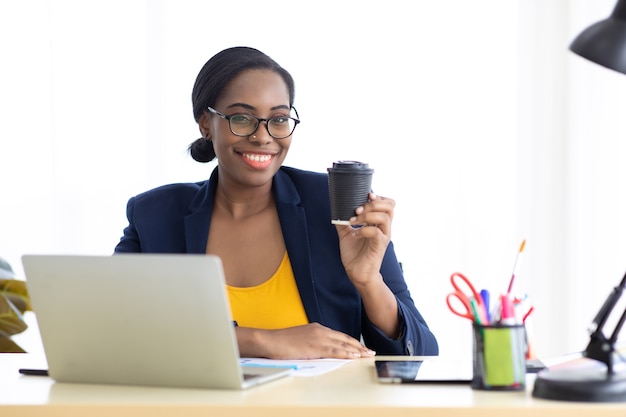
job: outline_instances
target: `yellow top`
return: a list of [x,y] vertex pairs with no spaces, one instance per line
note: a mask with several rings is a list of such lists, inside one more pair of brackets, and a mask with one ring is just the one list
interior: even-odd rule
[[227,289],[233,318],[240,326],[267,329],[277,329],[307,324],[308,320],[300,296],[287,252],[286,252],[278,269],[270,279],[255,287],[235,287],[227,285]]

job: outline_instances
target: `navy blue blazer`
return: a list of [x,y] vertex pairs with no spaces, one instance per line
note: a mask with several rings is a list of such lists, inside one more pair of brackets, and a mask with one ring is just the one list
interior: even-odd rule
[[[273,189],[285,243],[302,301],[309,320],[348,334],[357,339],[362,336],[366,346],[380,354],[397,355],[438,355],[438,344],[423,318],[414,305],[391,243],[388,248],[381,267],[381,275],[398,300],[402,331],[399,339],[390,339],[369,321],[362,306],[360,296],[348,278],[340,258],[338,233],[331,223],[327,175],[282,166],[273,179]],[[129,224],[115,249],[115,253],[134,252],[159,253],[205,253],[217,182],[217,168],[206,182],[164,185],[131,198],[126,206]]]

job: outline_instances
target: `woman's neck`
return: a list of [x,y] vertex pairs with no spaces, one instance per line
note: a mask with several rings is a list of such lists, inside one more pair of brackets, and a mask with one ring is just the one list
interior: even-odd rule
[[220,211],[235,220],[245,219],[261,213],[271,207],[275,207],[275,202],[271,187],[271,183],[266,186],[242,188],[230,187],[225,184],[219,183],[216,191],[215,200],[215,209]]

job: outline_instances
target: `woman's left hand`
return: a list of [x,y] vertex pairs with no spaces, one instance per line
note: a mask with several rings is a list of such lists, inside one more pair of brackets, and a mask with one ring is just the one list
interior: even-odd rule
[[368,202],[362,206],[356,209],[356,215],[350,219],[351,225],[336,225],[340,241],[340,249],[342,262],[348,275],[355,286],[359,287],[368,285],[373,280],[380,279],[380,269],[386,250],[391,239],[391,225],[394,213],[395,201],[389,198],[383,197],[370,193]]

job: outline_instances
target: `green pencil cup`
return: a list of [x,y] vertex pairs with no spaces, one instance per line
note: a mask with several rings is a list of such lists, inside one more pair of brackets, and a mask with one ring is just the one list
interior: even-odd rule
[[527,347],[525,325],[494,325],[484,326],[473,324],[473,379],[471,385],[473,389],[486,390],[525,390],[526,365],[526,353]]

